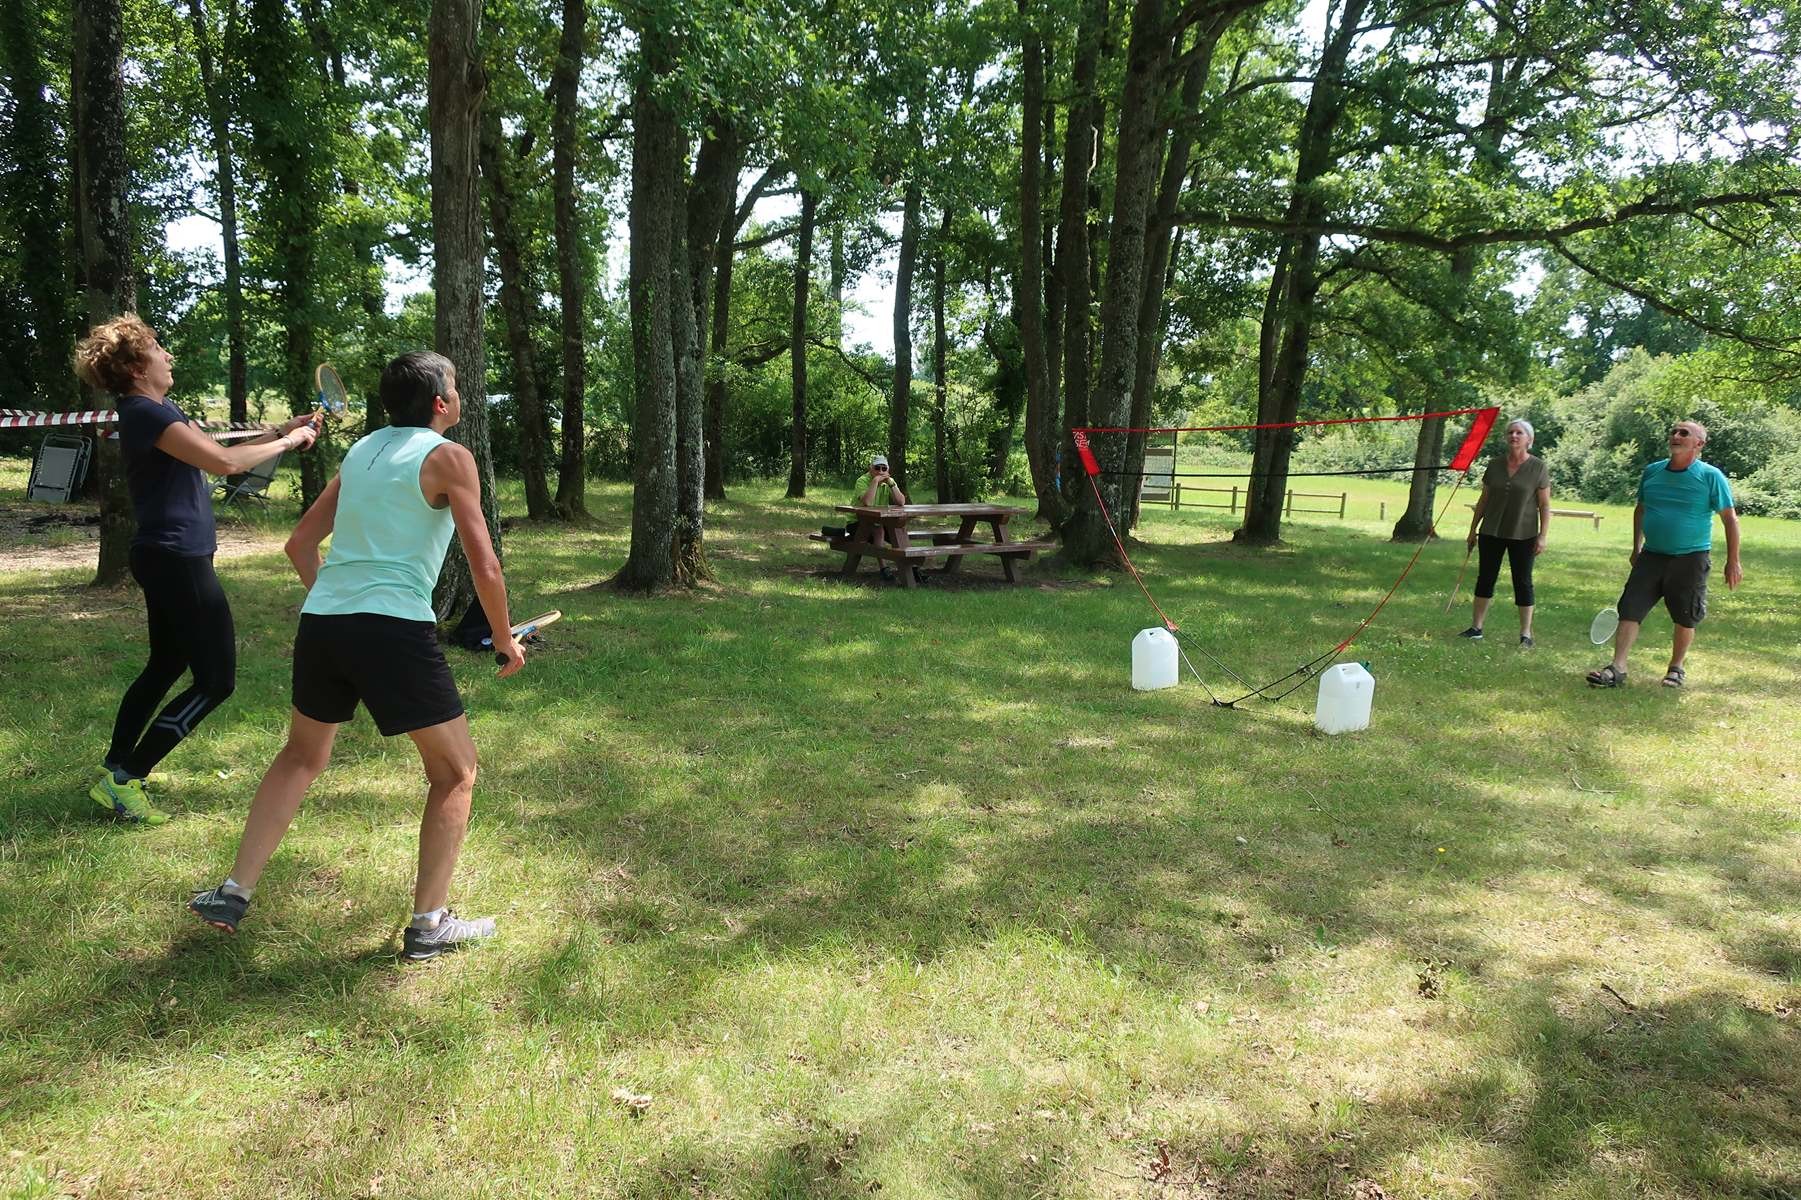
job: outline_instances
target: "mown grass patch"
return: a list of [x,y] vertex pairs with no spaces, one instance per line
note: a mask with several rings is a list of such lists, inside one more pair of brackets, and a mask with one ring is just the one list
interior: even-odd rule
[[[1317,1196],[1377,1185],[1391,1196],[1775,1196],[1801,1189],[1801,824],[1797,820],[1801,527],[1747,520],[1745,588],[1717,596],[1681,694],[1655,687],[1668,626],[1652,619],[1625,691],[1591,692],[1587,620],[1619,590],[1630,517],[1560,522],[1540,571],[1539,649],[1455,641],[1468,610],[1444,613],[1462,541],[1436,543],[1354,652],[1378,678],[1373,728],[1334,740],[1312,734],[1310,687],[1279,705],[1219,710],[1195,684],[1144,695],[1128,689],[1130,637],[1155,620],[1131,580],[1035,564],[1019,588],[972,560],[970,584],[913,591],[839,578],[828,551],[803,539],[840,497],[788,502],[775,487],[742,486],[712,514],[714,587],[683,597],[625,598],[602,586],[626,553],[628,490],[591,484],[595,522],[574,530],[516,522],[506,540],[515,611],[565,610],[522,676],[501,683],[479,656],[455,658],[484,761],[455,900],[503,922],[496,946],[413,970],[393,961],[408,896],[420,788],[411,747],[351,724],[234,941],[192,922],[180,904],[228,865],[250,789],[281,740],[297,586],[279,553],[278,499],[267,553],[221,563],[241,641],[239,692],[152,782],[176,821],[148,831],[93,820],[82,795],[143,644],[131,594],[88,591],[84,569],[0,575],[12,635],[0,661],[0,1180],[17,1195],[300,1196]],[[1297,518],[1282,549],[1235,549],[1227,513],[1149,511],[1134,556],[1156,596],[1198,644],[1253,683],[1288,670],[1349,633],[1413,553],[1353,509],[1352,519]]]

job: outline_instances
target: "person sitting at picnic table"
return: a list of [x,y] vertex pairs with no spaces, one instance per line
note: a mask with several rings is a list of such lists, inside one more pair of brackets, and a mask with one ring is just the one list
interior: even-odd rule
[[[891,474],[886,456],[879,453],[872,456],[867,473],[868,484],[850,503],[865,507],[905,506],[908,502],[905,492]],[[854,519],[844,524],[843,533],[846,538],[854,535],[858,523]],[[881,577],[886,581],[894,578],[893,569],[885,563],[881,567]],[[923,578],[914,567],[916,578]]]
[[905,493],[891,475],[885,455],[877,454],[872,457],[868,473],[869,483],[858,498],[852,503],[862,506],[904,505],[908,503]]

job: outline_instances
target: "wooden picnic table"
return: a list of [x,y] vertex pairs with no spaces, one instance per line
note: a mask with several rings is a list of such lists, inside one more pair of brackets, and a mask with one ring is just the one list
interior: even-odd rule
[[[941,573],[954,573],[965,556],[972,554],[996,554],[1008,582],[1018,582],[1016,563],[1037,551],[1056,548],[1055,540],[1011,540],[1008,526],[1011,519],[1027,509],[986,503],[882,505],[878,506],[838,505],[836,511],[856,517],[856,526],[848,536],[809,535],[846,555],[843,573],[854,574],[864,556],[900,564],[900,582],[907,588],[917,587],[913,567],[939,557],[947,559]],[[954,520],[957,527],[921,528],[913,526],[917,521]],[[991,536],[980,534],[984,525]]]

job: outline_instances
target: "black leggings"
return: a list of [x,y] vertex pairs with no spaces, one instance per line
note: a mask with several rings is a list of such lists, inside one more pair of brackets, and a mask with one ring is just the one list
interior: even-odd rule
[[[142,779],[213,710],[232,694],[235,684],[235,634],[230,607],[214,571],[211,557],[186,557],[150,547],[131,548],[130,570],[144,592],[150,642],[149,660],[120,703],[106,764]],[[151,723],[151,713],[184,672],[192,671],[193,684],[174,698]]]
[[1493,597],[1504,552],[1509,562],[1516,605],[1523,608],[1534,606],[1533,569],[1536,538],[1506,539],[1481,533],[1478,540],[1479,570],[1473,594],[1476,598],[1489,599]]

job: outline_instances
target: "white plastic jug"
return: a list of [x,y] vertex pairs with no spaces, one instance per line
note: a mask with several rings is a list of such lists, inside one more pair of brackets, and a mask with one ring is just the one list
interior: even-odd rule
[[1132,687],[1136,690],[1153,690],[1175,686],[1178,681],[1178,654],[1175,638],[1164,628],[1147,628],[1137,633],[1132,643]]
[[1322,673],[1316,705],[1315,723],[1320,730],[1329,735],[1364,730],[1369,724],[1373,697],[1374,679],[1361,663],[1339,663]]

